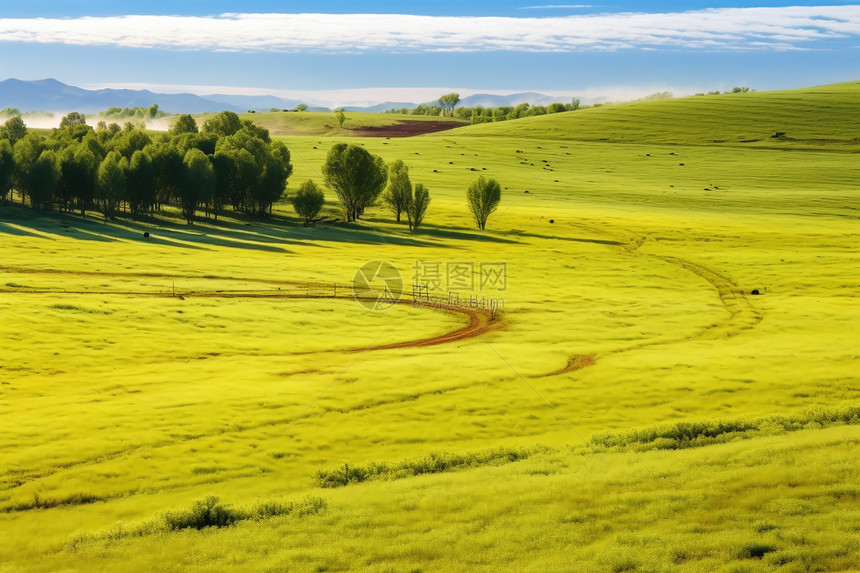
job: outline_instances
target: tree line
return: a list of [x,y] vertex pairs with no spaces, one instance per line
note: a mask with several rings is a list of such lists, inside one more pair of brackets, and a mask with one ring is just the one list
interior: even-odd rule
[[[21,202],[43,212],[54,208],[83,215],[94,209],[108,219],[116,218],[121,211],[135,217],[162,209],[166,205],[176,206],[190,225],[200,208],[215,219],[227,209],[259,216],[270,214],[274,203],[283,197],[292,168],[289,150],[282,142],[271,139],[268,131],[230,112],[221,112],[205,122],[201,131],[192,115],[180,115],[168,133],[152,135],[128,122],[125,126],[100,122],[96,130],[86,124],[85,116],[74,111],[62,119],[60,126],[45,136],[30,132],[19,115],[0,125],[0,198],[4,203],[11,190],[18,190]],[[347,222],[357,221],[367,208],[380,203],[392,212],[397,223],[406,223],[413,232],[422,224],[431,200],[428,188],[422,183],[412,184],[408,167],[401,159],[388,164],[359,145],[338,143],[331,148],[322,169],[325,185],[337,195]],[[500,201],[500,185],[494,180],[480,177],[467,189],[467,204],[479,229],[485,229],[487,219]],[[307,227],[315,220],[325,203],[325,193],[313,180],[304,181],[289,202]]]
[[547,106],[524,103],[514,106],[485,107],[481,106],[469,107],[458,107],[449,111],[437,105],[422,104],[412,109],[407,108],[386,110],[387,113],[407,115],[446,116],[468,121],[473,124],[505,121],[509,120],[577,110],[582,107],[578,98],[574,98],[571,103],[552,103]]
[[187,222],[192,224],[200,208],[215,218],[227,208],[255,215],[270,214],[274,202],[281,198],[292,169],[289,151],[282,142],[271,140],[268,131],[240,118],[233,112],[223,112],[206,121],[200,131],[192,115],[181,115],[168,133],[154,135],[127,122],[124,128],[115,123],[100,122],[96,130],[86,124],[85,115],[74,112],[62,118],[60,126],[47,135],[31,134],[19,115],[7,120],[0,130],[0,199],[5,200],[10,191],[17,190],[22,203],[42,211],[54,209],[80,212],[84,217],[87,211],[98,210],[106,219],[115,218],[121,210],[135,217],[171,205],[178,207]]

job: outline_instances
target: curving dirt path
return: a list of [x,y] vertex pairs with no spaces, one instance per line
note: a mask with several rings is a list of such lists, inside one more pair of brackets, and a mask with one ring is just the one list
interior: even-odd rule
[[418,348],[446,344],[479,336],[494,330],[502,329],[506,324],[487,310],[422,303],[414,303],[410,301],[400,301],[400,304],[407,304],[417,308],[430,308],[446,312],[464,315],[469,318],[469,324],[464,328],[438,336],[417,340],[374,346],[363,349],[353,349],[345,352],[362,352],[366,350],[383,350],[407,348]]
[[[146,273],[79,271],[0,266],[0,271],[28,274],[58,274],[74,276],[126,278],[163,278],[167,280],[177,279],[237,281],[281,285],[305,292],[269,291],[232,290],[196,291],[183,290],[174,292],[144,291],[60,290],[17,288],[0,288],[0,294],[35,295],[49,294],[134,296],[184,299],[195,297],[199,298],[264,299],[318,299],[357,300],[352,294],[340,295],[312,294],[311,290],[318,293],[332,291],[333,283],[318,283],[218,276],[169,275],[158,273]],[[396,303],[461,315],[468,318],[468,325],[457,330],[433,337],[354,349],[341,350],[347,353],[408,348],[418,348],[451,343],[476,337],[491,331],[503,328],[506,324],[490,311],[478,308],[461,307],[444,304],[416,302],[402,298]],[[341,290],[349,292],[349,288],[342,285]]]

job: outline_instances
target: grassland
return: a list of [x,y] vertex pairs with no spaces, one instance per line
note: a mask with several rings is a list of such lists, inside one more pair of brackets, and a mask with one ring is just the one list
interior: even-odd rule
[[[395,114],[352,112],[346,112],[346,119],[341,127],[335,113],[309,112],[280,112],[247,113],[239,114],[241,119],[251,121],[269,130],[272,134],[283,135],[346,137],[358,135],[369,128],[383,128],[407,124],[416,124],[447,123],[454,127],[460,127],[466,124],[457,119],[425,116],[406,116]],[[194,116],[200,126],[207,120],[207,113]]]
[[[743,94],[603,107],[405,139],[353,139],[388,160],[403,159],[433,197],[425,228],[410,234],[378,208],[356,227],[330,222],[303,229],[283,203],[268,221],[234,219],[185,227],[168,218],[111,224],[8,207],[0,208],[0,469],[0,570],[331,571],[850,571],[860,569],[860,425],[857,149],[859,88],[857,83],[788,92]],[[483,295],[505,298],[499,327],[477,337],[439,345],[375,350],[371,348],[440,336],[464,327],[463,315],[406,305],[375,313],[334,290],[349,283],[361,263],[390,260],[410,284],[416,262],[506,262],[507,289],[484,288]],[[465,187],[479,174],[497,177],[504,187],[502,204],[483,234],[474,230],[465,208]],[[318,173],[333,138],[286,136],[295,167],[290,187]],[[194,528],[195,503],[212,495],[233,521],[226,527]],[[770,140],[776,129],[801,142]]]

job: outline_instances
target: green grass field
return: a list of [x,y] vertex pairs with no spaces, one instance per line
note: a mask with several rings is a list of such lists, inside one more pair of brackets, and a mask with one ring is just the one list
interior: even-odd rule
[[[356,226],[334,222],[338,208],[328,192],[325,222],[304,229],[284,201],[269,220],[228,219],[185,226],[172,217],[112,223],[0,206],[0,571],[582,571],[783,572],[860,570],[860,317],[858,259],[860,83],[791,91],[725,95],[609,106],[401,139],[351,138],[388,161],[404,159],[413,181],[427,184],[432,198],[425,225],[413,234],[378,207]],[[387,260],[401,271],[407,291],[431,269],[472,263],[475,294],[504,299],[504,309],[483,334],[434,345],[414,344],[462,330],[470,320],[461,313],[401,304],[378,313],[351,299],[348,285],[365,261]],[[288,193],[309,177],[321,182],[320,169],[334,138],[284,136],[295,166]],[[479,174],[499,179],[503,201],[483,233],[475,230],[465,206],[465,189]],[[506,263],[506,284],[480,284],[482,264]],[[211,495],[221,500],[207,513],[195,504]],[[790,140],[770,139],[772,131],[785,131]]]

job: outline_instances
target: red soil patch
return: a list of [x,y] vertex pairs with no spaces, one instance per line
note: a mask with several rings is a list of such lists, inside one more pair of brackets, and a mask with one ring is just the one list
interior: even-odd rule
[[[504,322],[496,318],[488,310],[448,306],[441,306],[430,304],[418,304],[414,306],[441,310],[448,312],[469,316],[469,324],[464,328],[438,336],[422,339],[369,347],[362,349],[354,349],[346,352],[358,352],[406,348],[417,348],[445,344],[476,337],[504,326]],[[413,305],[412,301],[402,301],[399,303]]]
[[396,124],[385,126],[371,127],[367,127],[351,130],[354,135],[365,137],[410,137],[453,129],[467,125],[465,122],[451,121],[428,121],[404,120]]
[[596,356],[592,355],[575,355],[569,359],[567,366],[559,370],[546,375],[547,376],[553,376],[576,371],[592,366],[596,364]]

